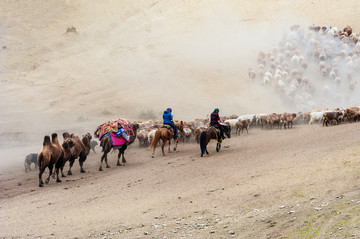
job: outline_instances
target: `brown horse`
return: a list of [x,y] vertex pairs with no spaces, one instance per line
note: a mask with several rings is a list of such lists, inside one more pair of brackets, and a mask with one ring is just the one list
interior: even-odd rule
[[48,169],[49,167],[49,175],[45,182],[45,183],[49,183],[53,168],[55,165],[55,169],[57,178],[56,182],[62,182],[59,178],[59,169],[61,166],[63,162],[63,152],[61,147],[58,143],[57,134],[55,133],[53,134],[52,135],[52,143],[50,140],[50,136],[46,136],[44,137],[43,146],[42,150],[39,152],[37,160],[38,161],[39,171],[39,187],[43,187],[42,175],[47,167]]
[[[122,164],[120,162],[120,158],[122,155],[122,162],[125,163],[126,163],[126,161],[124,155],[125,150],[127,149],[128,145],[132,144],[135,140],[136,139],[137,131],[139,128],[139,124],[137,123],[132,123],[132,128],[135,135],[130,136],[130,140],[121,146],[119,149],[117,164],[117,166],[122,166]],[[104,152],[101,158],[101,162],[100,164],[99,171],[103,171],[102,166],[103,159],[104,161],[105,159],[106,168],[110,168],[107,161],[107,154],[110,152],[113,147],[109,136],[106,136],[101,139],[100,146],[102,147],[102,151]]]
[[[150,147],[149,145],[149,149],[153,148],[152,156],[154,159],[154,155],[156,147],[159,142],[160,145],[160,139],[163,141],[162,146],[161,145],[163,155],[165,156],[164,148],[167,141],[169,145],[168,150],[169,154],[170,153],[171,141],[173,138],[174,134],[172,130],[171,131],[171,126],[167,125],[163,125],[162,127],[157,130],[156,130],[154,139],[152,141]],[[183,121],[177,121],[179,122],[175,122],[175,124],[177,127],[178,131],[180,134],[184,134],[183,127]],[[176,151],[178,140],[175,140],[175,144],[174,151]]]
[[[207,150],[207,145],[211,139],[215,139],[217,140],[216,151],[219,152],[221,147],[222,140],[220,136],[220,130],[214,127],[215,126],[210,126],[209,128],[201,133],[200,138],[201,157],[203,157],[204,153],[209,154],[209,152]],[[230,126],[223,124],[222,125],[222,126],[227,137],[230,138],[231,136],[231,130]]]

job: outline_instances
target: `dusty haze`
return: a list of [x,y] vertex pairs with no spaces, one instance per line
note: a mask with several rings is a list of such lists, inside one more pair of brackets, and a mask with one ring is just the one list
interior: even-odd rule
[[[219,107],[221,115],[269,112],[281,112],[290,110],[273,91],[249,82],[248,69],[256,60],[258,51],[269,49],[278,43],[284,32],[293,24],[298,24],[305,28],[311,24],[339,26],[352,25],[354,32],[359,32],[359,16],[355,9],[360,9],[359,1],[347,1],[348,5],[334,1],[250,1],[71,1],[0,1],[0,58],[0,110],[1,167],[7,159],[18,162],[22,161],[25,154],[40,151],[43,135],[55,132],[71,131],[80,134],[93,131],[97,125],[107,120],[122,117],[137,120],[145,111],[160,116],[164,108],[172,106],[176,119],[189,120],[200,117],[206,117],[214,107]],[[12,146],[30,145],[14,153],[8,148]],[[66,32],[67,27],[75,26],[77,32]]]

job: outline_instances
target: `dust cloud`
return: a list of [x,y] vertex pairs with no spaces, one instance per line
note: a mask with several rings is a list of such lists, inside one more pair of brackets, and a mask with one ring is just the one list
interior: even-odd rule
[[[290,1],[286,3],[255,1],[115,1],[24,1],[5,1],[0,4],[1,22],[0,51],[1,63],[0,67],[1,145],[8,153],[2,153],[0,162],[11,160],[18,162],[24,159],[10,154],[8,148],[13,146],[32,145],[35,152],[40,150],[44,135],[56,132],[60,135],[65,131],[81,134],[88,132],[92,133],[96,126],[105,121],[122,117],[137,120],[150,116],[160,118],[165,108],[172,107],[175,119],[188,120],[207,117],[214,107],[220,108],[220,115],[279,112],[292,110],[273,90],[251,82],[248,76],[248,68],[255,62],[259,50],[270,49],[279,42],[284,33],[292,24],[299,24],[305,27],[313,23],[324,24],[350,24],[357,21],[352,15],[331,17],[325,14],[321,18],[323,0],[313,4]],[[330,6],[338,11],[349,11],[349,8]],[[72,25],[75,31],[66,32]],[[31,152],[22,150],[23,156]]]

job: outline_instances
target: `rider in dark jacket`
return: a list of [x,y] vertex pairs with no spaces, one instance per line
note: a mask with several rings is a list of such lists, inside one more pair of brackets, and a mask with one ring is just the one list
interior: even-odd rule
[[219,122],[220,118],[218,113],[219,111],[219,109],[217,108],[215,108],[211,115],[210,120],[210,126],[212,126],[216,127],[220,129],[220,135],[222,139],[225,139],[224,135],[224,131],[220,123]]
[[171,108],[168,108],[164,111],[163,116],[163,124],[166,124],[171,126],[174,130],[174,139],[177,139],[178,135],[177,134],[177,127],[173,122],[173,115],[171,114],[172,110]]

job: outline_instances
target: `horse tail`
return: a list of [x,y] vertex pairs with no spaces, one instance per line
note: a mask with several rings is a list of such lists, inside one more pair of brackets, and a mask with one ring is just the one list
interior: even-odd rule
[[154,139],[152,141],[149,147],[147,148],[150,150],[153,148],[155,148],[157,143],[160,141],[160,135],[161,133],[158,129],[155,133]]
[[200,136],[200,144],[201,154],[205,153],[206,149],[206,133],[207,132],[203,131]]

